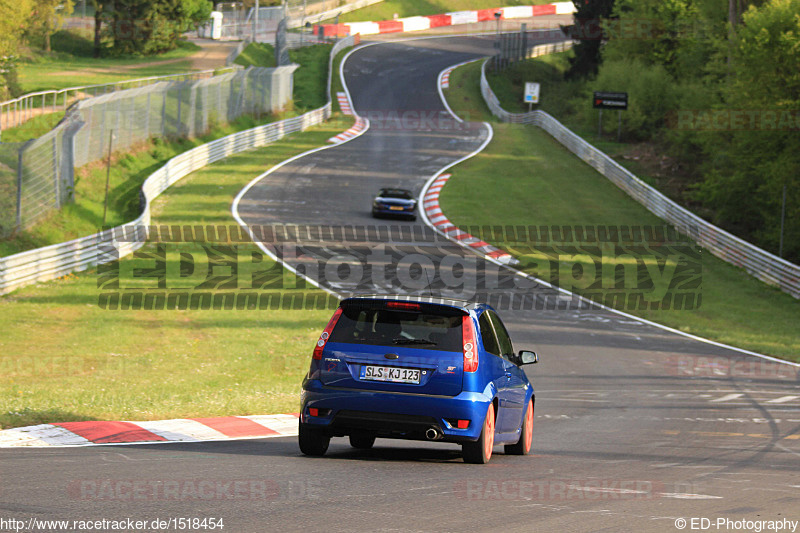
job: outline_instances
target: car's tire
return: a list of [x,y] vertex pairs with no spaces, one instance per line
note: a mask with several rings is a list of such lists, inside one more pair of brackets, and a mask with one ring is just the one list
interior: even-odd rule
[[462,445],[462,455],[465,463],[478,464],[485,464],[490,460],[494,443],[495,424],[494,407],[491,403],[488,408],[479,439],[473,442],[467,442]]
[[523,418],[519,441],[512,445],[506,445],[504,448],[505,453],[511,455],[526,455],[530,452],[532,445],[534,410],[533,398],[529,402]]
[[358,449],[364,449],[364,450],[372,448],[376,439],[375,435],[361,434],[355,434],[349,436],[349,440],[352,447]]
[[329,446],[330,440],[330,436],[322,430],[308,426],[300,423],[299,428],[298,440],[300,449],[303,454],[311,456],[323,456],[326,452]]

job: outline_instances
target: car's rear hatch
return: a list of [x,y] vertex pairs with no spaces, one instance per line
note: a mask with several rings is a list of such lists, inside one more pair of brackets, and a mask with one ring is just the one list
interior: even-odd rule
[[432,395],[455,396],[461,392],[463,375],[462,317],[467,313],[461,309],[444,305],[380,300],[359,300],[343,302],[343,310],[325,346],[320,365],[320,380],[328,386],[335,387]]
[[412,210],[417,202],[412,198],[405,198],[393,196],[378,196],[375,200],[375,202],[384,208],[392,210],[408,211]]

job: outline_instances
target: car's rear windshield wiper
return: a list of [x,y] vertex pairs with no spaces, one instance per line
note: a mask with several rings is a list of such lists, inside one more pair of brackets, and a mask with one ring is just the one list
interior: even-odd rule
[[400,338],[396,338],[391,341],[395,344],[420,344],[431,345],[435,345],[438,343],[424,339],[416,339]]

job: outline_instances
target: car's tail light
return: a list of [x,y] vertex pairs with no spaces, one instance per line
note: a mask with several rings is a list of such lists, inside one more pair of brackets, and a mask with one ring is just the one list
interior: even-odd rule
[[313,359],[320,360],[325,346],[342,312],[342,308],[337,308],[337,309],[322,333],[313,351]]
[[476,344],[472,318],[468,315],[462,317],[463,356],[463,362],[464,372],[473,372],[477,371],[478,365],[478,352]]

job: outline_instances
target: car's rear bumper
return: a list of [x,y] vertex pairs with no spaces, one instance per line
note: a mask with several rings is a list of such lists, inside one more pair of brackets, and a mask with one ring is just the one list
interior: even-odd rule
[[[436,440],[447,442],[458,442],[473,441],[479,438],[485,415],[492,398],[482,393],[463,392],[454,397],[382,392],[364,390],[327,387],[317,380],[305,380],[303,386],[300,423],[320,429],[325,429],[332,436],[341,436],[360,433],[372,433],[381,437],[420,440],[429,440],[425,434],[428,429],[436,427],[442,436]],[[469,428],[464,429],[455,428],[455,420],[470,420]],[[309,408],[319,409],[319,416],[310,416]]]
[[416,217],[416,209],[414,208],[399,210],[391,210],[388,206],[380,207],[373,207],[372,212],[373,216],[378,216],[376,215],[385,216],[410,217]]

